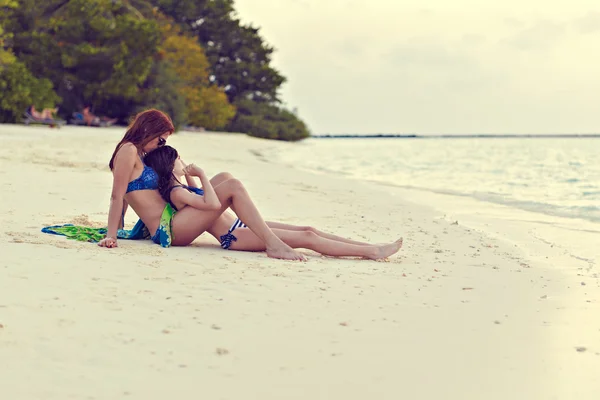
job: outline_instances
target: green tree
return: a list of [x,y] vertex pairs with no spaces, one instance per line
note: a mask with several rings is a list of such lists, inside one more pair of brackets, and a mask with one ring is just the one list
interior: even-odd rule
[[257,102],[246,99],[238,101],[236,105],[238,111],[228,128],[230,131],[243,132],[252,136],[270,139],[290,141],[298,141],[307,138],[310,134],[305,124],[292,113],[280,107],[264,102]]
[[99,105],[97,112],[125,118],[131,110],[120,108],[110,108],[109,104],[122,104],[134,101],[151,71],[161,36],[157,22],[147,18],[128,2],[105,0],[49,0],[42,3],[31,0],[19,0],[20,4],[12,23],[14,35],[14,52],[27,66],[33,75],[50,79],[63,99],[63,109],[76,110],[87,104]]
[[235,107],[230,104],[226,95],[222,89],[214,86],[199,88],[189,88],[184,87],[183,90],[186,95],[188,110],[188,120],[191,125],[196,126],[203,127],[210,130],[219,130],[227,126],[234,116],[236,112]]
[[31,104],[40,109],[47,108],[53,108],[60,99],[55,93],[51,82],[47,79],[37,79],[27,68],[23,63],[16,59],[9,45],[12,41],[13,35],[11,31],[5,29],[13,17],[15,10],[20,5],[14,0],[0,0],[0,122],[16,122],[21,118],[23,113]]
[[14,0],[0,0],[0,71],[2,71],[3,67],[15,61],[15,58],[11,50],[7,48],[6,44],[6,40],[11,38],[12,34],[5,32],[4,26],[9,17],[12,13],[13,9],[17,7],[18,3]]
[[223,88],[231,103],[237,107],[237,114],[228,126],[226,130],[248,133],[255,136],[283,140],[298,140],[310,136],[307,127],[297,116],[279,107],[280,100],[277,92],[286,79],[271,64],[274,48],[265,43],[259,29],[251,25],[242,24],[236,13],[233,0],[151,0],[156,7],[198,38],[211,64],[211,72],[210,81]]
[[284,77],[274,68],[270,65],[274,48],[266,44],[260,33],[260,29],[252,26],[242,24],[235,11],[233,0],[152,0],[153,4],[157,6],[163,13],[169,16],[179,23],[187,30],[195,34],[203,47],[210,62],[212,70],[211,82],[225,89],[225,92],[232,103],[241,98],[250,98],[258,101],[279,102],[278,90],[285,81]]
[[235,114],[235,109],[229,102],[224,92],[219,88],[209,82],[209,71],[210,65],[202,48],[194,37],[190,37],[180,32],[177,28],[167,24],[163,29],[166,37],[161,47],[161,52],[165,60],[169,62],[177,75],[182,80],[179,90],[185,99],[186,103],[188,122],[195,126],[201,126],[211,130],[220,129],[227,125]]
[[250,133],[257,136],[283,140],[298,140],[309,135],[305,124],[293,114],[279,107],[278,91],[285,79],[271,64],[273,48],[265,43],[258,28],[242,24],[235,11],[233,0],[43,0],[0,0],[0,85],[0,106],[3,120],[17,118],[21,108],[35,102],[36,107],[48,106],[62,97],[61,112],[63,117],[85,105],[93,105],[95,113],[126,119],[139,110],[150,107],[160,108],[169,113],[177,126],[186,122],[211,129],[225,128]]
[[153,62],[151,72],[148,78],[142,87],[138,97],[133,105],[123,105],[124,108],[132,110],[132,115],[149,108],[156,108],[168,114],[171,118],[177,130],[188,122],[188,112],[186,104],[186,98],[180,90],[183,82],[169,61],[158,59]]
[[0,71],[0,122],[17,122],[22,116],[24,111],[31,105],[35,105],[37,109],[49,108],[53,108],[60,99],[53,90],[52,83],[47,79],[36,79],[22,62],[16,61],[3,67]]

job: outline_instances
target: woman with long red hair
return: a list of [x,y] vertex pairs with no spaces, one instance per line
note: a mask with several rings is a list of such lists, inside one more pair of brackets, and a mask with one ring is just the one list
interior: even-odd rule
[[126,208],[129,204],[140,218],[151,234],[153,241],[165,247],[188,245],[201,234],[209,229],[229,207],[235,208],[235,212],[263,244],[269,257],[291,260],[305,260],[304,256],[294,250],[277,237],[264,221],[241,182],[225,172],[210,179],[202,172],[199,177],[204,191],[203,202],[196,207],[187,207],[176,213],[170,204],[164,201],[158,190],[158,177],[155,171],[144,164],[143,158],[145,154],[165,145],[174,128],[172,121],[165,113],[153,109],[139,113],[129,127],[123,138],[117,145],[109,163],[113,176],[113,184],[111,196],[106,237],[99,242],[99,246],[110,248],[117,247],[117,231],[122,226],[123,216]]

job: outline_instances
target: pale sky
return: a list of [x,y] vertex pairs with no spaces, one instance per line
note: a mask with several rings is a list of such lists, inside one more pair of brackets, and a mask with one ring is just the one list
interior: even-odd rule
[[289,79],[280,92],[288,108],[296,108],[313,133],[580,133],[600,132],[600,0],[240,0],[236,0],[236,8],[242,20],[260,26],[263,37],[276,48],[273,64]]

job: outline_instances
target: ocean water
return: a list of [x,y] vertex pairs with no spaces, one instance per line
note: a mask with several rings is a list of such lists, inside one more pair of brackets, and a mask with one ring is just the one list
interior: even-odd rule
[[424,138],[420,139],[309,139],[290,147],[288,151],[277,155],[280,161],[310,170],[344,175],[351,178],[376,181],[385,184],[459,196],[468,196],[476,199],[549,215],[600,222],[600,138]]

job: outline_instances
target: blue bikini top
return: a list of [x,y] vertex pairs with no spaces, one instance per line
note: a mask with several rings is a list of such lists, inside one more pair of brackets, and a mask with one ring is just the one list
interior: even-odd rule
[[139,177],[132,181],[128,184],[126,193],[138,190],[158,190],[158,176],[154,170],[146,165],[145,164],[142,173]]

